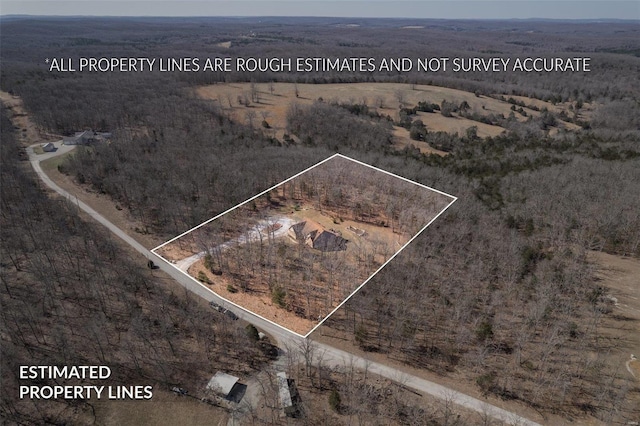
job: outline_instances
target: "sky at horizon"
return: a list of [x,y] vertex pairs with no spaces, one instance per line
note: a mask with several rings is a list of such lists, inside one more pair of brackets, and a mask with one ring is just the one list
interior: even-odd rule
[[611,19],[640,20],[640,1],[602,1],[566,0],[562,1],[544,0],[533,1],[529,0],[490,1],[484,0],[424,0],[402,1],[377,0],[371,1],[349,0],[338,1],[334,0],[251,0],[231,1],[223,0],[173,1],[141,0],[132,1],[106,0],[64,1],[54,0],[31,0],[7,1],[1,0],[0,5],[0,16],[17,14],[51,16],[125,16],[140,17],[144,16],[165,17],[222,17],[226,16],[249,17],[271,16],[294,17],[394,18],[469,19]]

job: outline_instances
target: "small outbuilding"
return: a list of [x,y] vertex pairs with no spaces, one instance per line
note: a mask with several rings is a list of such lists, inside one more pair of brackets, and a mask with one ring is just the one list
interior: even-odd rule
[[279,392],[280,405],[285,415],[290,417],[295,415],[296,409],[292,397],[288,379],[285,372],[277,372],[277,377]]
[[207,385],[207,389],[212,391],[221,396],[225,398],[230,398],[233,394],[234,388],[238,383],[239,378],[219,371],[210,379]]
[[52,142],[47,142],[49,143],[42,144],[41,147],[44,152],[53,152],[57,149],[54,143]]

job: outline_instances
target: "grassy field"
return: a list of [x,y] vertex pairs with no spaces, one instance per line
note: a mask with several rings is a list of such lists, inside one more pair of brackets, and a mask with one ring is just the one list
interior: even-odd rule
[[[266,132],[271,132],[274,137],[281,139],[287,131],[287,112],[292,104],[310,104],[320,99],[329,102],[363,104],[383,115],[387,115],[398,121],[400,107],[412,107],[423,101],[440,105],[445,100],[458,105],[466,101],[470,107],[469,113],[475,113],[484,116],[492,114],[508,116],[512,111],[514,104],[509,102],[509,98],[525,105],[522,109],[526,112],[526,117],[519,113],[515,114],[516,119],[524,123],[529,117],[538,117],[543,108],[558,114],[563,111],[570,114],[570,103],[554,104],[536,99],[497,94],[493,97],[477,96],[473,93],[444,87],[395,83],[358,83],[338,84],[248,83],[227,83],[199,87],[196,91],[197,96],[214,101],[236,121],[258,125],[264,120],[270,125]],[[418,118],[423,121],[429,131],[440,131],[464,135],[469,127],[476,126],[478,137],[497,136],[506,130],[502,127],[472,120],[453,113],[451,117],[445,117],[437,110],[435,113],[418,112]],[[394,145],[400,150],[411,143],[425,153],[447,154],[430,147],[427,143],[411,140],[406,129],[394,125]],[[561,129],[574,130],[579,127],[573,123],[558,120],[558,125],[549,130],[554,133]],[[584,104],[580,113],[583,118],[589,117],[594,108],[593,104]],[[505,96],[505,101],[499,98]]]

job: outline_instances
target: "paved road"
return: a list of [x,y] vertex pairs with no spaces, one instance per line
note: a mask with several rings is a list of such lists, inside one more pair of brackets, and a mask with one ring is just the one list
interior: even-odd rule
[[[56,152],[38,155],[34,153],[33,146],[26,149],[32,166],[42,181],[49,187],[64,197],[84,211],[148,259],[152,260],[165,272],[175,279],[179,284],[208,301],[215,301],[233,311],[241,318],[270,334],[276,339],[281,347],[296,347],[302,338],[294,335],[271,322],[255,315],[235,305],[231,306],[206,287],[194,280],[184,272],[154,254],[83,202],[54,183],[43,171],[40,165],[40,161],[67,152],[60,149]],[[365,359],[327,345],[315,342],[318,350],[323,352],[323,364],[335,367],[348,365],[352,363],[360,368],[367,368],[371,372],[402,384],[423,394],[427,394],[443,399],[447,399],[463,407],[482,413],[486,413],[496,419],[512,424],[532,426],[539,426],[539,424],[518,415],[443,386],[403,372],[397,369],[378,363],[371,362]]]

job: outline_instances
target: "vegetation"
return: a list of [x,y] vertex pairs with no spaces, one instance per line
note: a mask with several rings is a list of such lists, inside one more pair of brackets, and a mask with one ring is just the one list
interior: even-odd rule
[[249,339],[256,342],[260,340],[259,333],[256,327],[251,324],[246,325],[246,330],[248,337],[249,335]]
[[[616,311],[587,258],[590,250],[640,258],[640,177],[640,80],[627,77],[638,68],[636,23],[571,23],[572,33],[558,32],[558,23],[536,22],[502,23],[452,22],[409,31],[396,30],[405,21],[363,20],[359,29],[336,27],[321,19],[250,22],[254,34],[248,37],[245,22],[224,20],[172,21],[173,36],[156,20],[67,19],[3,20],[0,79],[2,90],[21,97],[40,130],[64,135],[82,129],[109,130],[115,135],[109,144],[80,148],[59,168],[76,182],[121,206],[145,231],[164,241],[337,152],[458,196],[456,203],[322,326],[322,334],[336,333],[345,342],[421,369],[446,375],[455,370],[480,392],[506,400],[517,400],[546,415],[612,424],[638,419],[638,388],[620,360],[629,357],[625,338],[614,331],[637,330],[637,321]],[[200,389],[194,368],[207,376],[219,369],[250,374],[266,357],[244,329],[166,283],[96,226],[83,220],[71,204],[47,197],[20,160],[24,155],[11,124],[2,118],[2,276],[2,387],[16,389],[18,364],[113,364],[118,383],[143,382]],[[43,57],[69,55],[80,56],[188,55],[279,56],[393,56],[536,55],[568,51],[592,56],[593,72],[579,74],[461,74],[259,73],[64,74],[47,72],[39,65]],[[409,106],[401,94],[397,100],[404,109],[400,122],[419,141],[449,153],[445,156],[424,154],[416,148],[393,150],[390,121],[358,100],[345,107],[325,101],[308,106],[291,105],[286,136],[279,140],[257,118],[235,123],[219,105],[193,97],[192,88],[221,81],[249,81],[314,83],[376,81],[439,85],[475,93],[478,99],[501,93],[515,108],[503,116],[470,108],[452,99]],[[412,417],[429,424],[451,424],[450,408],[431,411],[389,396],[398,390],[380,389],[346,374],[339,380],[319,367],[294,375],[313,389],[325,389],[319,411],[306,411],[306,416],[356,416],[366,423],[375,413],[399,424]],[[0,410],[11,423],[73,423],[62,402],[27,403],[3,391]],[[509,131],[497,137],[479,138],[476,130],[454,135],[421,127],[416,113],[435,114],[440,113],[503,126]],[[563,117],[532,102],[571,103]],[[553,133],[548,130],[558,119],[579,125],[578,130]],[[78,402],[74,407],[91,417],[90,402]],[[286,305],[287,293],[277,286],[275,299]],[[326,394],[337,388],[339,412]],[[215,252],[208,268],[220,272]],[[592,113],[583,113],[586,104],[597,105]],[[216,44],[231,40],[230,50]],[[378,412],[372,401],[385,402]],[[252,105],[261,98],[248,96]]]
[[[194,395],[204,395],[200,383],[219,369],[248,374],[267,360],[260,349],[251,346],[244,330],[222,315],[212,313],[205,303],[167,283],[167,278],[157,271],[147,269],[145,257],[133,255],[110,237],[103,228],[80,217],[75,206],[61,199],[51,199],[38,185],[35,174],[20,161],[20,149],[6,110],[2,107],[1,150],[2,213],[0,217],[2,277],[0,304],[2,343],[2,388],[0,410],[3,418],[19,424],[65,423],[70,422],[91,423],[95,421],[96,402],[91,400],[22,400],[17,397],[18,388],[26,382],[18,380],[19,365],[108,365],[111,369],[110,385],[149,384],[157,391],[180,385]],[[65,381],[41,380],[39,385],[59,385]]]
[[329,404],[334,411],[338,412],[340,411],[341,401],[340,395],[338,391],[336,389],[332,389],[329,396]]

